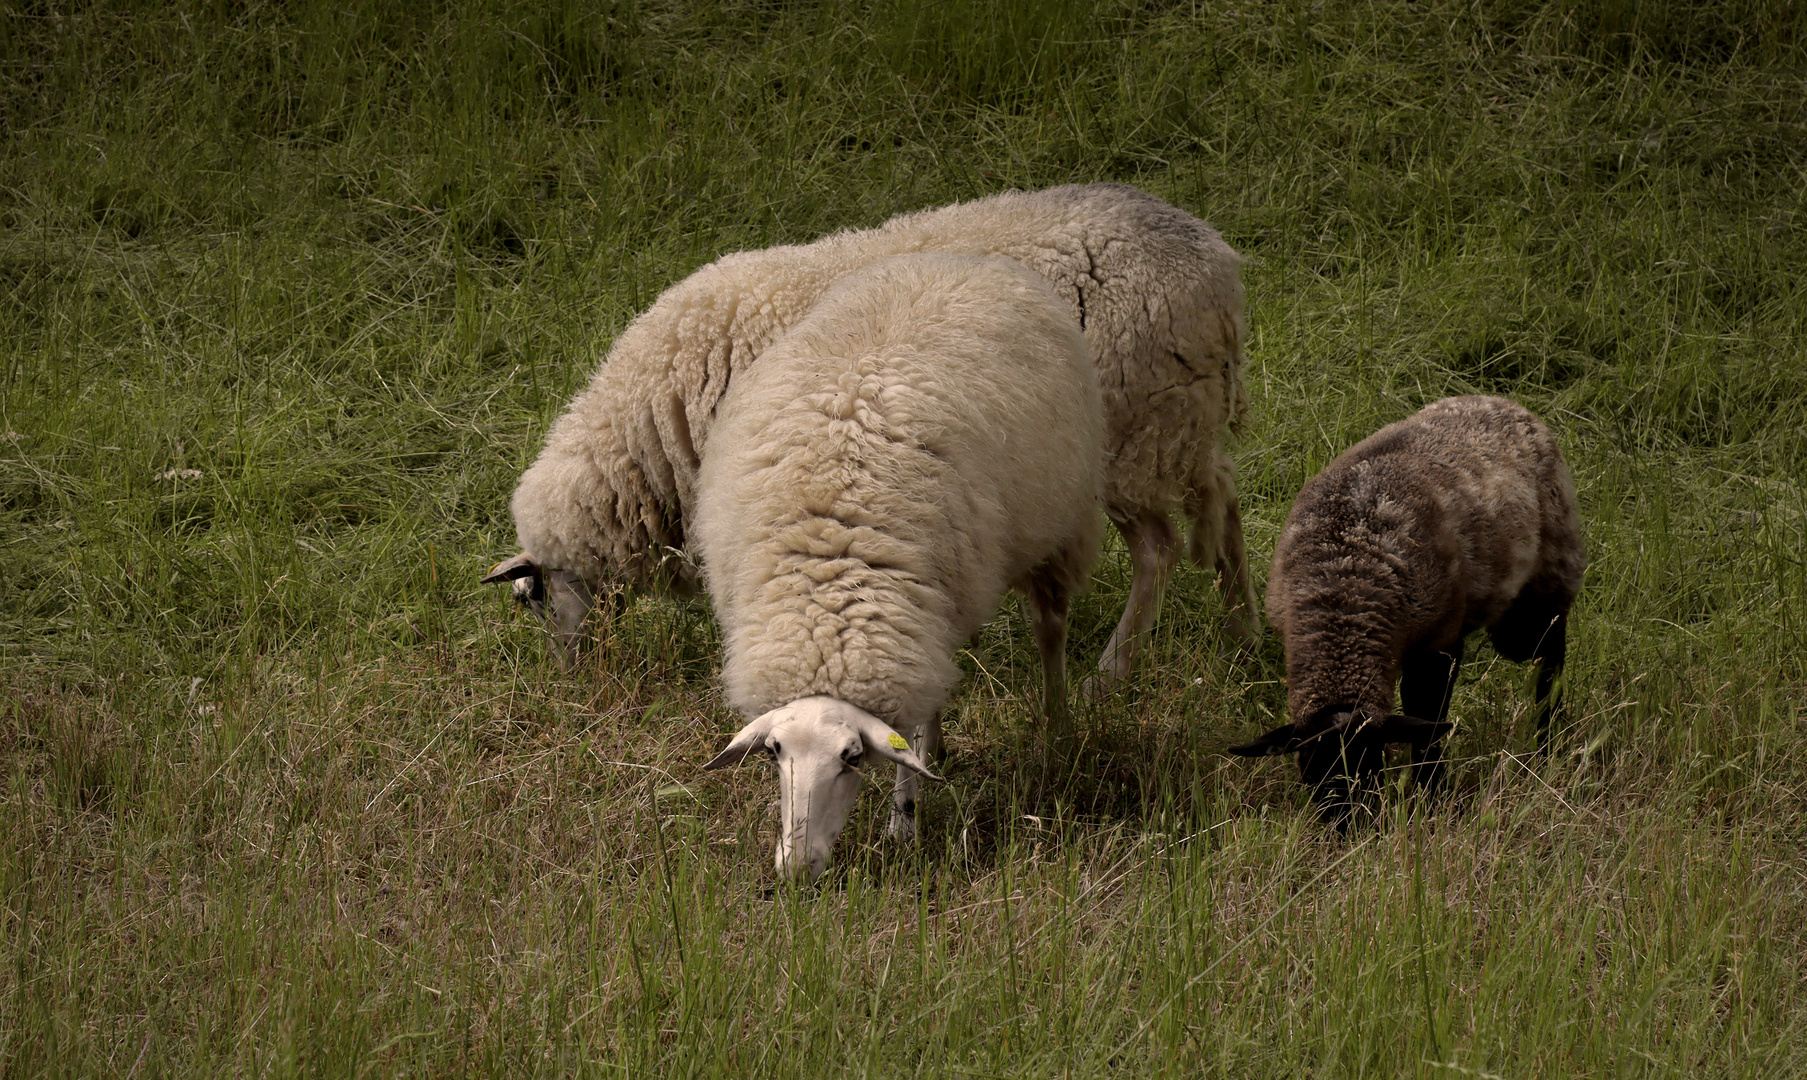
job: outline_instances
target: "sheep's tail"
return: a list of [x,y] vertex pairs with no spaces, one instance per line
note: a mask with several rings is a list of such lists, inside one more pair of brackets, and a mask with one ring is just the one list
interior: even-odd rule
[[1222,560],[1228,524],[1228,504],[1236,500],[1235,465],[1220,448],[1214,448],[1212,455],[1202,466],[1187,500],[1185,508],[1191,523],[1188,556],[1194,564],[1206,569],[1215,568]]
[[1218,384],[1221,395],[1220,430],[1198,449],[1199,456],[1185,508],[1192,523],[1188,555],[1200,567],[1223,569],[1226,563],[1244,563],[1236,486],[1236,468],[1221,444],[1226,434],[1241,434],[1251,408],[1244,372],[1244,294],[1239,281],[1230,278],[1231,289],[1213,303],[1201,303],[1207,328],[1215,318],[1214,335],[1208,330],[1193,354],[1214,355],[1220,365]]
[[1223,321],[1223,339],[1226,345],[1223,375],[1226,427],[1232,434],[1242,434],[1250,408],[1250,401],[1244,376],[1244,353],[1245,324],[1239,288],[1236,304],[1232,310],[1223,311],[1219,316]]
[[1192,525],[1187,554],[1193,563],[1216,574],[1223,601],[1228,612],[1232,633],[1251,640],[1259,636],[1261,624],[1252,574],[1249,569],[1236,488],[1236,466],[1219,445],[1201,468],[1185,506]]

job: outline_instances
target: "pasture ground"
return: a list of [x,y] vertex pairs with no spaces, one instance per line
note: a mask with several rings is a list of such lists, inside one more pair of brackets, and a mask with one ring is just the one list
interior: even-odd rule
[[[6,2],[0,9],[0,1070],[3,1076],[568,1075],[1764,1077],[1807,1073],[1807,603],[1807,8],[1796,2],[1055,3],[1033,0],[415,4]],[[919,850],[888,849],[870,789],[821,888],[771,889],[767,777],[698,772],[735,724],[716,691],[717,643],[706,606],[641,599],[574,677],[550,670],[534,628],[477,576],[514,547],[505,503],[550,420],[633,312],[709,258],[1001,189],[1099,179],[1132,181],[1208,218],[1249,258],[1251,423],[1236,442],[1251,547],[1261,571],[1299,484],[1357,437],[1446,393],[1508,392],[1549,418],[1576,472],[1593,559],[1572,631],[1569,722],[1552,757],[1530,756],[1528,672],[1475,648],[1456,703],[1454,799],[1341,841],[1315,826],[1287,764],[1234,761],[1220,751],[1282,715],[1280,650],[1224,659],[1210,581],[1183,570],[1137,685],[1079,718],[1087,747],[1050,785],[1025,765],[1037,671],[1020,612],[1006,609],[971,652]],[[1117,547],[1076,615],[1075,665],[1094,662],[1127,585]]]

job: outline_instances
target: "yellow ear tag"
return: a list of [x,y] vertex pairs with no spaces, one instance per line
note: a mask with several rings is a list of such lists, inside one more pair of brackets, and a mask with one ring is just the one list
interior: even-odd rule
[[894,732],[889,735],[888,740],[889,745],[894,749],[901,750],[908,750],[909,746],[905,738],[897,733]]

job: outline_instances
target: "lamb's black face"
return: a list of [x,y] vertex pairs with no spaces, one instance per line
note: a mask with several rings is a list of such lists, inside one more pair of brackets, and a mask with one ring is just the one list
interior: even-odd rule
[[1229,752],[1242,756],[1259,757],[1297,753],[1302,782],[1308,786],[1322,821],[1345,828],[1354,809],[1368,802],[1370,795],[1380,786],[1386,744],[1405,742],[1422,751],[1446,734],[1452,725],[1395,714],[1383,715],[1375,712],[1361,717],[1349,706],[1332,706],[1307,717],[1304,723],[1283,725],[1250,742],[1230,747]]
[[1383,766],[1385,741],[1378,724],[1360,725],[1347,711],[1330,716],[1318,735],[1303,742],[1298,749],[1298,762],[1302,780],[1310,790],[1320,818],[1327,824],[1346,825],[1351,813],[1378,784]]

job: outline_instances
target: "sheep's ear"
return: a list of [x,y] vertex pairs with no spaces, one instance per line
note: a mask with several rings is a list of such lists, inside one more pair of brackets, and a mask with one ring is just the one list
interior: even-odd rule
[[749,754],[764,747],[766,739],[773,727],[774,713],[766,713],[749,723],[737,733],[726,748],[703,767],[707,772],[741,764]]
[[1424,748],[1453,729],[1454,723],[1429,721],[1401,714],[1388,714],[1380,724],[1380,733],[1385,743],[1409,743],[1418,748]]
[[485,584],[516,580],[524,577],[540,575],[540,568],[527,553],[523,552],[514,557],[496,565],[480,581]]
[[1228,752],[1235,755],[1250,757],[1276,756],[1296,751],[1302,742],[1295,727],[1291,723],[1276,728],[1249,742],[1229,747]]
[[513,558],[498,564],[485,576],[481,579],[481,583],[512,582],[512,593],[516,601],[532,610],[535,614],[544,617],[546,596],[545,577],[541,569],[524,551]]
[[862,710],[858,714],[856,725],[867,753],[876,755],[908,768],[929,779],[939,781],[943,779],[930,770],[901,734],[881,720]]

